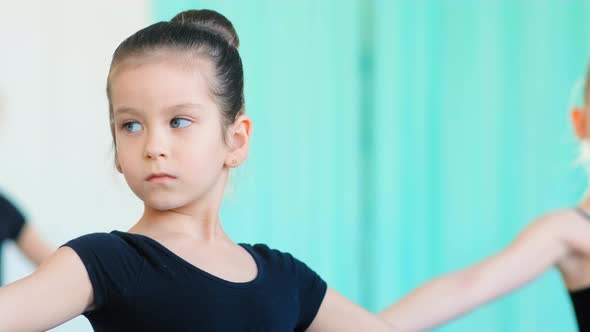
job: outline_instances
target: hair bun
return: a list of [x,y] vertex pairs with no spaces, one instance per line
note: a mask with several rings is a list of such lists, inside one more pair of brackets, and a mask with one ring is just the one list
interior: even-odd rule
[[239,46],[239,38],[231,22],[224,16],[216,11],[204,9],[202,10],[190,10],[184,11],[178,14],[171,19],[171,22],[183,24],[190,24],[206,30],[223,38],[231,46],[237,49]]

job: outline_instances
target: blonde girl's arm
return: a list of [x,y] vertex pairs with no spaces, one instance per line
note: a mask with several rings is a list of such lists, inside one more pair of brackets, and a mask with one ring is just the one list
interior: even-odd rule
[[[379,314],[382,318],[406,330],[419,331],[434,327],[468,312],[483,304],[526,284],[541,275],[560,260],[572,252],[573,248],[568,239],[572,233],[565,224],[570,224],[581,221],[570,211],[561,211],[542,217],[523,230],[510,245],[495,255],[462,270],[439,277],[422,285]],[[586,224],[585,242],[590,244],[590,226]]]

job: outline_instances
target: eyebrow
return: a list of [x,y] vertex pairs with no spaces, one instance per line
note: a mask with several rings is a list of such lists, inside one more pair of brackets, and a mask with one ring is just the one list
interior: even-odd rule
[[[165,111],[170,112],[183,110],[187,109],[204,110],[203,105],[195,103],[180,103],[182,104],[178,104],[170,106],[165,108]],[[138,110],[131,107],[123,106],[124,107],[116,108],[113,113],[117,115],[122,114],[129,114],[134,115],[142,112]]]
[[140,112],[130,107],[119,107],[121,108],[117,108],[113,111],[113,115],[126,114],[126,113],[131,114],[135,114]]
[[167,111],[176,111],[186,109],[190,109],[203,110],[203,105],[195,103],[183,103],[175,105],[166,108]]

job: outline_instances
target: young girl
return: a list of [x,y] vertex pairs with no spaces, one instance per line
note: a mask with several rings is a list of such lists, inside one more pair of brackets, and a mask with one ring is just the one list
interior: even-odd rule
[[15,242],[19,250],[34,264],[38,265],[53,253],[54,249],[41,237],[38,231],[34,226],[27,222],[27,219],[19,208],[14,204],[4,195],[0,192],[0,245],[6,241],[11,240]]
[[[530,282],[555,265],[558,268],[571,297],[580,331],[590,331],[590,195],[587,195],[577,207],[554,212],[540,218],[525,228],[509,246],[497,254],[463,270],[437,278],[421,286],[384,311],[380,315],[390,321],[394,321],[399,327],[413,331],[431,328],[452,319]],[[587,74],[583,108],[574,108],[570,114],[576,136],[584,143],[590,138],[590,68]]]
[[242,63],[238,51],[238,37],[231,24],[225,17],[213,11],[201,10],[180,13],[169,22],[157,23],[135,33],[120,44],[113,56],[107,87],[111,128],[115,146],[115,164],[132,190],[144,203],[144,214],[127,232],[116,231],[86,235],[66,243],[32,275],[0,289],[0,331],[35,331],[48,329],[81,314],[86,316],[96,331],[393,331],[392,325],[348,301],[333,290],[311,269],[290,255],[261,245],[235,244],[224,232],[219,216],[219,209],[230,169],[239,166],[248,156],[252,122],[244,112]]
[[42,239],[36,228],[27,222],[22,212],[6,197],[0,194],[0,244],[7,240],[14,240],[20,251],[32,262],[37,266],[55,250]]

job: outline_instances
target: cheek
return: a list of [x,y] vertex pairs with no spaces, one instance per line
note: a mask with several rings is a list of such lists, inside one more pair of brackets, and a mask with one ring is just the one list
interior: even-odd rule
[[217,165],[220,161],[224,159],[225,153],[225,146],[217,142],[213,141],[214,142],[200,142],[199,144],[195,144],[192,148],[192,153],[190,153],[190,157],[193,163],[196,163],[202,166],[213,165]]
[[117,140],[117,144],[115,149],[117,157],[119,164],[124,170],[129,167],[132,163],[136,154],[135,150],[132,143],[125,139]]
[[188,148],[184,153],[187,159],[187,162],[202,170],[211,168],[216,169],[222,167],[225,156],[227,150],[225,145],[222,140],[221,136],[211,132],[204,135],[198,135],[190,138],[191,142],[187,142],[181,146],[188,147]]

